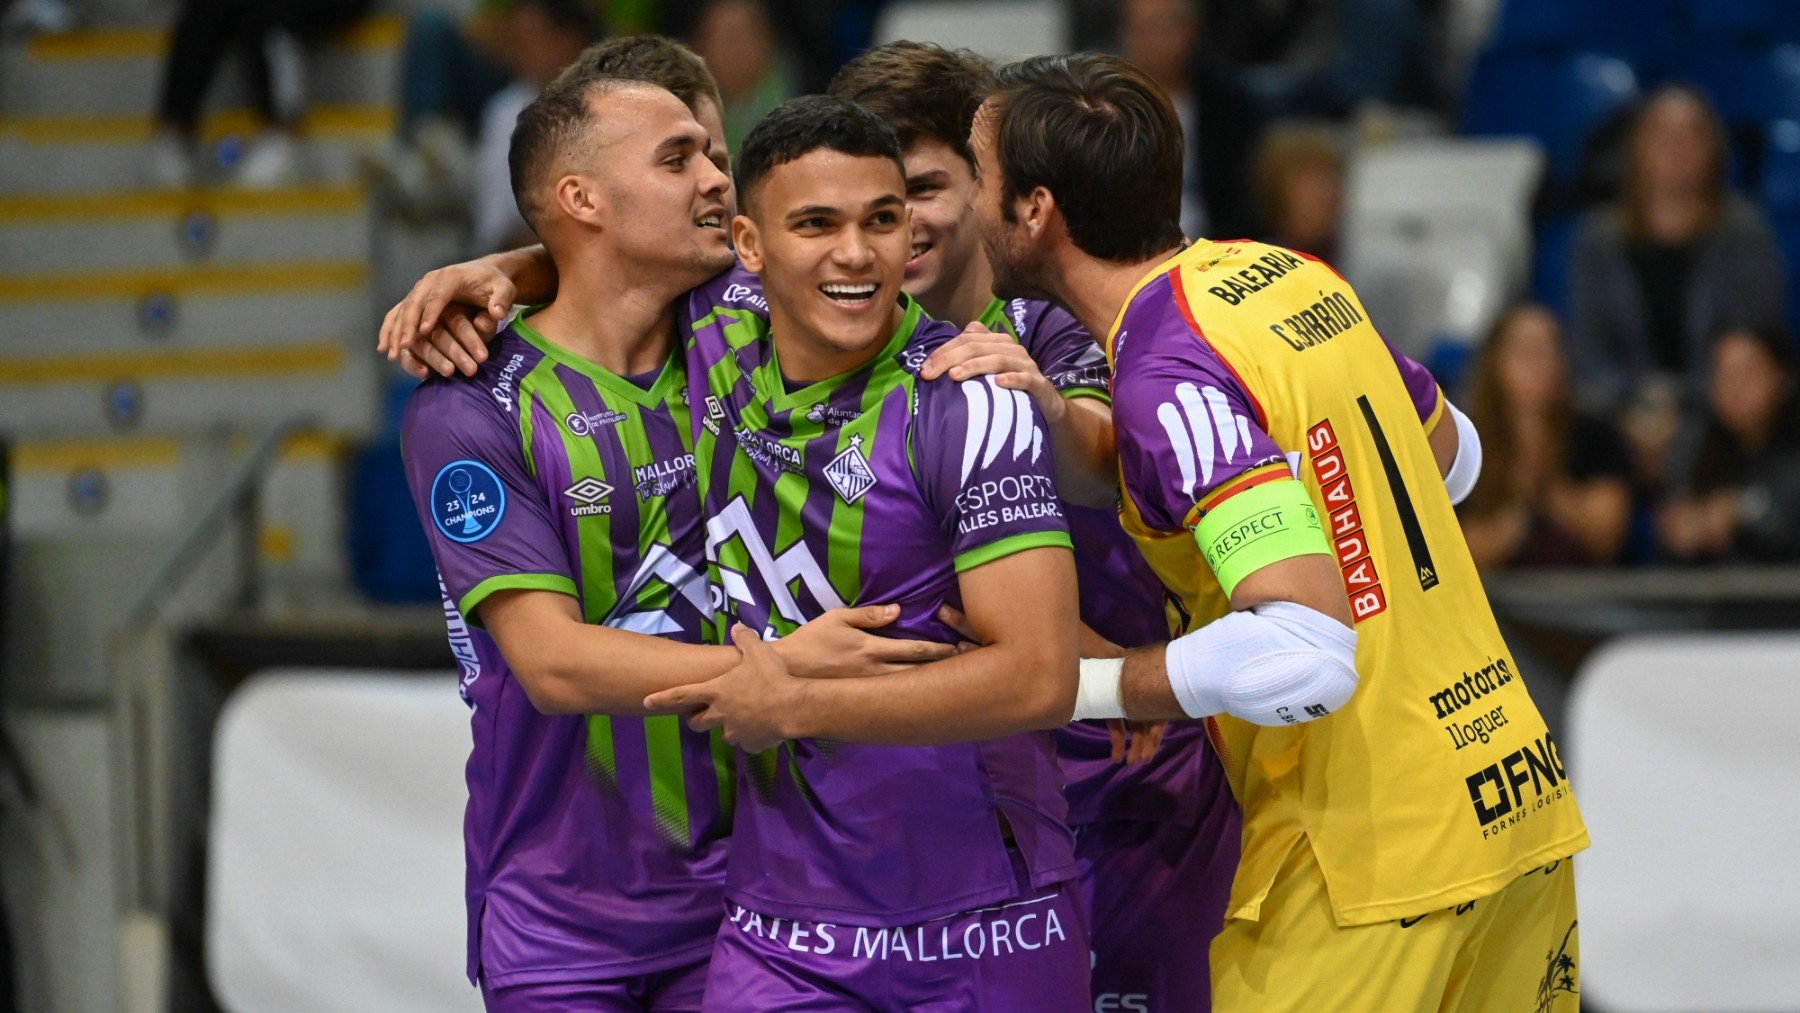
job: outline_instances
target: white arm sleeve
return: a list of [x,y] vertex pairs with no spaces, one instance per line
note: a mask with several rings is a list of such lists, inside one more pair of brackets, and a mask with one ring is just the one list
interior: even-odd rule
[[1458,440],[1456,455],[1450,468],[1444,478],[1445,485],[1453,504],[1460,504],[1473,490],[1479,477],[1482,464],[1482,449],[1479,435],[1471,420],[1446,399],[1445,407],[1456,428]]
[[1288,602],[1268,602],[1225,616],[1166,645],[1166,666],[1174,694],[1190,718],[1225,713],[1256,724],[1276,727],[1307,722],[1341,709],[1352,698],[1357,682],[1355,659],[1357,636],[1353,629],[1306,606]]

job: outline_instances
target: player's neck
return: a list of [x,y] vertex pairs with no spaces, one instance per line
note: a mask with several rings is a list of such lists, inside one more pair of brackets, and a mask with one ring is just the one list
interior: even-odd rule
[[803,327],[781,310],[777,302],[770,300],[770,323],[773,343],[782,379],[791,384],[812,384],[851,372],[871,362],[885,349],[905,316],[899,304],[888,314],[879,334],[873,335],[867,343],[845,348]]
[[954,288],[937,299],[920,298],[921,305],[926,313],[936,319],[964,327],[977,320],[984,314],[994,298],[993,289],[994,276],[984,252],[978,248],[970,258],[967,269],[960,273]]
[[1072,250],[1058,261],[1053,289],[1059,302],[1098,340],[1104,342],[1131,292],[1150,270],[1176,253],[1179,247],[1172,247],[1142,260],[1127,263],[1101,260]]
[[674,345],[674,310],[679,294],[663,291],[662,287],[633,283],[628,272],[603,270],[605,266],[583,261],[562,273],[555,300],[532,318],[531,323],[547,339],[619,376],[638,375],[658,368],[666,362]]

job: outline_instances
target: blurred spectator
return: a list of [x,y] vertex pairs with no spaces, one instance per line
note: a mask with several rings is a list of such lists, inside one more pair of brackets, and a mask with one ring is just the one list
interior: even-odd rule
[[1709,338],[1730,328],[1779,328],[1785,307],[1782,259],[1769,227],[1757,210],[1725,187],[1725,132],[1716,114],[1701,94],[1683,87],[1667,87],[1650,95],[1631,128],[1625,191],[1617,203],[1587,215],[1576,238],[1571,278],[1574,317],[1570,345],[1581,397],[1590,407],[1614,409],[1630,400],[1650,376],[1673,376],[1682,400],[1691,406],[1704,399]]
[[735,151],[748,131],[770,110],[796,93],[794,77],[779,50],[768,8],[759,0],[714,0],[701,9],[694,31],[693,47],[711,69],[724,102],[724,125],[729,146]]
[[1427,26],[1418,0],[1260,0],[1248,3],[1205,3],[1205,29],[1211,46],[1244,71],[1248,85],[1277,117],[1342,119],[1353,113],[1358,105],[1371,101],[1392,105],[1435,106],[1440,101],[1432,71]]
[[583,0],[514,0],[507,14],[505,58],[517,77],[490,100],[483,114],[475,159],[476,188],[472,208],[472,236],[475,253],[484,254],[537,241],[518,211],[512,189],[508,158],[512,133],[519,115],[563,68],[574,62],[595,38],[598,26]]
[[1683,561],[1719,560],[1780,561],[1800,559],[1800,399],[1797,395],[1794,345],[1782,334],[1766,331],[1734,330],[1721,335],[1714,346],[1707,410],[1683,435],[1670,459],[1670,496],[1657,518],[1660,544],[1666,556]]
[[1259,148],[1255,163],[1256,204],[1267,242],[1313,255],[1329,262],[1335,261],[1343,210],[1344,160],[1335,135],[1328,127],[1304,124],[1283,124],[1271,128]]
[[1547,307],[1526,303],[1503,314],[1477,356],[1473,379],[1472,418],[1481,436],[1484,460],[1480,480],[1460,509],[1463,530],[1475,561],[1481,568],[1600,565],[1618,562],[1628,532],[1632,498],[1628,449],[1617,431],[1601,419],[1581,413],[1571,403],[1558,323]]
[[292,133],[303,109],[304,45],[315,44],[350,24],[369,9],[372,0],[183,0],[164,67],[162,91],[157,110],[157,134],[152,147],[147,173],[155,186],[183,186],[195,182],[199,118],[206,94],[227,54],[236,49],[246,63],[253,99],[265,128],[234,163],[234,181],[244,186],[267,187],[291,182],[298,173],[298,148]]
[[1118,9],[1119,53],[1145,71],[1172,98],[1187,144],[1181,225],[1186,236],[1243,237],[1254,233],[1254,219],[1250,212],[1248,166],[1265,121],[1259,103],[1237,83],[1234,74],[1206,54],[1200,44],[1201,24],[1192,0],[1123,0]]

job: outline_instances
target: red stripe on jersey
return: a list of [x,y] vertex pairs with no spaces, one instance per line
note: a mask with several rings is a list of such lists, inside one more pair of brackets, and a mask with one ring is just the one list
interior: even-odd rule
[[1209,348],[1230,373],[1250,402],[1260,427],[1267,433],[1269,427],[1266,413],[1256,396],[1237,369],[1206,337],[1193,314],[1180,275],[1179,266],[1170,270],[1169,276],[1175,301],[1184,319],[1197,338]]
[[1223,503],[1234,496],[1268,482],[1292,477],[1292,473],[1284,463],[1270,463],[1247,471],[1218,487],[1201,499],[1190,512],[1187,526],[1192,527],[1207,513],[1217,508]]

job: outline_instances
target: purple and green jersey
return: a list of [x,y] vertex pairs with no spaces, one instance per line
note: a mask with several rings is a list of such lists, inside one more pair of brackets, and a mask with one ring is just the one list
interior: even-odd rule
[[[1127,766],[1111,760],[1111,738],[1104,722],[1074,722],[1057,732],[1058,754],[1066,775],[1071,824],[1082,825],[1107,820],[1173,821],[1190,825],[1212,807],[1234,805],[1200,722],[1171,722],[1161,749],[1144,764]],[[1111,510],[1065,504],[1074,545],[1082,621],[1109,640],[1126,648],[1168,641],[1170,628],[1162,585]],[[1046,378],[1067,398],[1091,397],[1110,403],[1110,371],[1103,351],[1071,313],[1046,302],[994,299],[978,321],[992,331],[1011,335],[1025,348]]]
[[462,671],[462,695],[472,709],[473,747],[466,773],[470,797],[465,820],[470,975],[494,987],[648,974],[705,959],[719,923],[725,861],[736,783],[731,752],[718,737],[690,732],[677,717],[548,716],[538,712],[479,621],[481,602],[497,591],[527,589],[567,594],[578,602],[585,622],[699,643],[707,612],[704,541],[682,357],[675,356],[646,388],[548,343],[522,318],[501,335],[475,378],[430,379],[414,392],[401,437],[409,482],[439,570],[452,646]]
[[[792,390],[778,370],[758,279],[738,268],[692,294],[689,367],[712,579],[719,605],[708,638],[722,642],[731,622],[780,637],[833,607],[895,602],[903,611],[891,635],[942,642],[960,639],[936,617],[942,605],[960,606],[958,573],[1019,551],[1070,544],[1041,417],[1029,397],[984,380],[922,382],[916,372],[930,351],[958,333],[905,300],[903,320],[885,348],[866,367]],[[932,747],[901,747],[799,739],[744,759],[727,893],[732,901],[767,915],[851,925],[900,926],[1012,900],[1073,877],[1074,859],[1051,733],[1033,733],[989,741]]]

